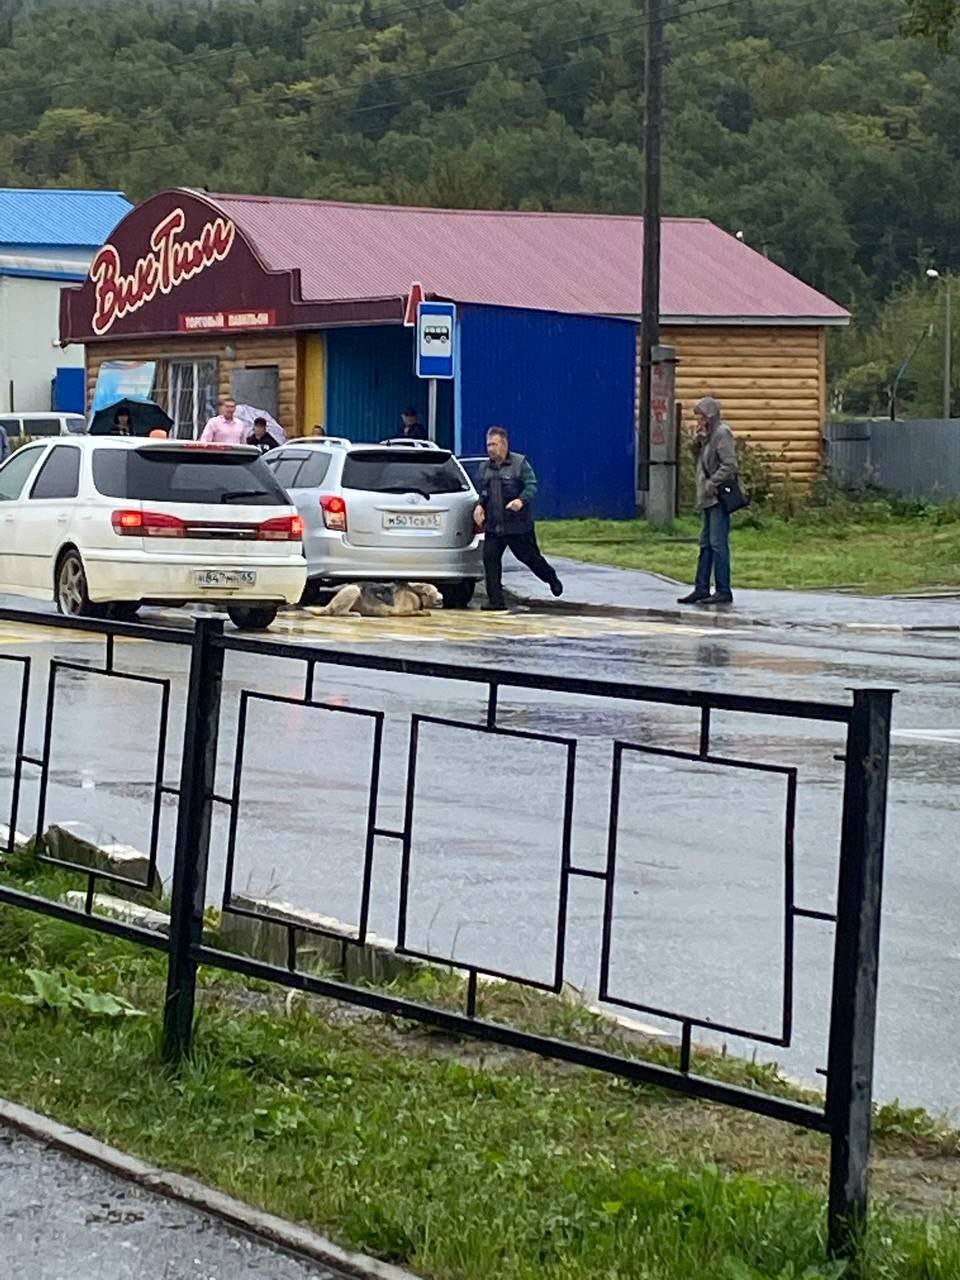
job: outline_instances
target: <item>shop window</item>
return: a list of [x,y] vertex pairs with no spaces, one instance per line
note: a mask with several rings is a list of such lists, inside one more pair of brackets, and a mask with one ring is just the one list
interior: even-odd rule
[[216,414],[218,397],[217,360],[171,360],[168,365],[168,376],[169,384],[167,409],[174,423],[173,434],[180,438],[197,438],[208,419]]

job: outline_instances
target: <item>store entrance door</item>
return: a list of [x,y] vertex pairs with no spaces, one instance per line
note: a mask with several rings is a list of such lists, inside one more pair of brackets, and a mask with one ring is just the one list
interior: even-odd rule
[[[232,370],[230,376],[231,395],[238,404],[247,405],[266,412],[279,421],[279,367],[274,365]],[[291,424],[282,424],[288,431]]]

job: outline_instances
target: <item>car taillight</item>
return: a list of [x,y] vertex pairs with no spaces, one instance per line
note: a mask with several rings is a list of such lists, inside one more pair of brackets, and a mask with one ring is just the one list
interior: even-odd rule
[[271,518],[262,522],[258,527],[258,540],[293,541],[302,540],[303,526],[302,518],[298,515]]
[[325,527],[330,530],[341,532],[347,532],[347,514],[345,500],[337,495],[324,495],[319,499]]
[[186,528],[184,521],[175,516],[155,512],[132,510],[115,510],[111,516],[112,527],[117,535],[143,537],[166,537],[173,538],[184,537]]

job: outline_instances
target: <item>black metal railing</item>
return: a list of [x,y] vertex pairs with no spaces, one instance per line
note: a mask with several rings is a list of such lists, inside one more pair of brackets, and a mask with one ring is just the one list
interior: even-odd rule
[[[837,1256],[852,1253],[866,1216],[886,801],[892,692],[858,689],[847,705],[635,684],[391,657],[225,634],[220,621],[202,617],[188,630],[91,620],[80,622],[0,609],[0,622],[94,632],[105,636],[105,654],[100,666],[50,659],[41,754],[26,752],[31,658],[0,653],[20,684],[11,776],[10,849],[13,845],[26,769],[39,770],[37,833],[42,833],[49,782],[58,673],[68,668],[160,689],[147,877],[142,881],[42,854],[40,858],[88,878],[83,910],[0,885],[0,900],[168,952],[168,975],[164,1025],[164,1050],[174,1062],[190,1051],[198,966],[208,965],[432,1025],[454,1034],[479,1038],[763,1115],[828,1135],[831,1145],[829,1244]],[[782,957],[779,1025],[773,1034],[695,1016],[615,990],[611,978],[624,759],[635,755],[747,770],[784,779]],[[547,981],[426,951],[408,942],[408,914],[421,736],[436,726],[507,740],[546,743],[558,749],[563,762],[563,798],[551,976]],[[322,709],[367,721],[372,729],[358,918],[346,933],[235,901],[234,880],[249,709],[254,701]],[[670,1067],[574,1041],[565,1041],[478,1017],[478,981],[484,975],[560,993],[566,980],[569,888],[577,879],[600,884],[604,895],[598,950],[600,1000],[673,1022],[679,1030],[678,1066]],[[514,729],[501,723],[500,696],[506,690],[562,694],[572,698],[691,708],[699,712],[699,748],[692,753],[615,739],[610,772],[606,862],[596,869],[580,865],[574,855],[573,813],[577,782],[577,737]],[[835,725],[845,730],[843,801],[835,911],[815,910],[796,901],[794,848],[798,779],[797,768],[714,753],[712,715],[717,712]],[[805,919],[832,924],[835,934],[825,1106],[816,1106],[726,1082],[697,1072],[691,1048],[696,1030],[718,1032],[772,1046],[791,1046],[793,1031],[795,929]],[[396,933],[398,953],[465,972],[465,1007],[459,1012],[312,973],[301,967],[300,938],[314,934],[335,938],[345,948],[367,943],[378,838],[396,842],[401,852]],[[317,670],[345,668],[477,685],[485,694],[480,719],[471,722],[409,711],[402,823],[385,827],[379,816],[386,711],[381,707],[347,707],[315,697]],[[165,795],[177,800],[170,937],[94,913],[97,881],[151,890],[156,885],[161,805]],[[299,697],[240,689],[231,789],[219,795],[215,785],[227,654],[280,659],[303,671]],[[190,649],[178,784],[163,781],[172,696],[170,679],[117,669],[116,641],[123,636]],[[204,940],[203,908],[216,898],[224,913],[271,920],[287,934],[285,966],[214,948]],[[216,806],[228,810],[225,880],[216,895],[207,880],[212,821]]]

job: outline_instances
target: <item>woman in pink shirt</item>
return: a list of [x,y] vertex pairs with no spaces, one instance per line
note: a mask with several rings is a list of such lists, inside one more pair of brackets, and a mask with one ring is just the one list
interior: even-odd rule
[[236,444],[245,443],[248,427],[239,419],[235,417],[236,403],[233,399],[226,399],[221,402],[221,414],[208,420],[200,437],[201,442],[209,443]]

